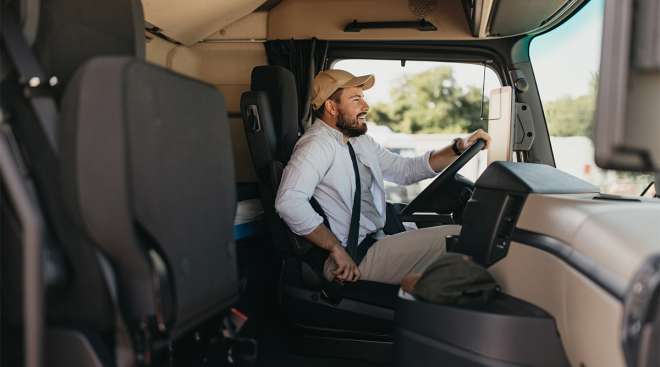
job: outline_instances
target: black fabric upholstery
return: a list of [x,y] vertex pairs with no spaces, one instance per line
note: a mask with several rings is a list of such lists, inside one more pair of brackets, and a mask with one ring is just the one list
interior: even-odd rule
[[41,0],[40,21],[35,47],[37,54],[47,73],[55,76],[59,79],[61,88],[55,89],[58,95],[72,77],[76,69],[91,57],[105,55],[129,55],[143,59],[145,54],[144,17],[140,0],[123,0],[101,1],[79,0]]
[[[282,144],[279,139],[282,134],[282,130],[277,131],[275,108],[271,106],[271,100],[280,100],[275,97],[269,98],[274,86],[283,85],[293,89],[294,106],[295,104],[295,85],[291,85],[290,73],[283,68],[258,67],[253,70],[253,84],[257,84],[268,91],[261,90],[244,92],[241,97],[241,110],[247,142],[258,179],[259,191],[267,222],[273,243],[277,244],[279,250],[283,253],[289,252],[289,231],[276,212],[274,207],[276,195],[284,165],[280,159],[284,157],[288,160],[296,140]],[[297,134],[297,126],[291,116],[293,105],[287,103],[283,106],[279,106],[279,117],[290,116],[284,119],[280,117],[280,123],[287,120],[289,132],[285,134],[290,141],[290,134]],[[285,144],[290,144],[290,148],[280,149],[280,155],[277,150]],[[273,76],[273,81],[267,78]],[[256,69],[261,69],[258,73]]]
[[265,46],[268,58],[268,65],[274,65],[281,66],[291,71],[295,77],[297,93],[298,109],[298,121],[300,125],[300,131],[303,131],[305,124],[311,116],[311,103],[312,81],[317,73],[325,69],[326,65],[329,42],[315,39],[299,40],[292,40],[271,40],[266,42]]
[[[49,148],[48,141],[27,101],[23,97],[23,89],[16,84],[6,81],[2,86],[1,94],[11,103],[6,106],[13,117],[10,122],[14,133],[24,153],[27,164],[41,200],[41,204],[48,223],[53,246],[64,253],[68,273],[65,286],[47,294],[47,319],[52,323],[91,329],[103,332],[112,332],[114,325],[112,302],[98,265],[96,249],[76,228],[69,215],[63,215],[64,207],[60,182],[59,159]],[[6,242],[3,246],[15,246],[19,252],[21,244],[17,237],[17,242]],[[21,232],[17,225],[6,230]]]
[[251,150],[251,157],[256,170],[259,172],[267,168],[272,161],[276,159],[279,132],[275,131],[274,117],[267,93],[263,91],[247,91],[242,94],[240,103],[241,111],[249,146]]
[[283,67],[275,66],[258,66],[253,69],[251,78],[251,91],[264,91],[268,99],[272,116],[272,121],[276,139],[275,154],[276,159],[285,164],[288,162],[298,137],[299,128],[298,121],[298,105],[296,87],[296,82],[292,73]]
[[[179,333],[227,306],[237,297],[237,274],[233,230],[235,207],[235,189],[230,137],[222,95],[210,86],[134,59],[122,57],[93,58],[77,72],[63,99],[61,120],[62,184],[67,209],[81,230],[107,255],[117,273],[121,302],[130,319],[135,320],[172,308],[166,320]],[[153,251],[161,257],[169,271],[164,283],[153,285]],[[172,287],[172,301],[156,297],[166,298],[162,291],[164,286]]]
[[[65,258],[67,272],[66,283],[47,294],[46,309],[49,323],[70,327],[95,330],[104,333],[111,333],[114,327],[114,313],[111,299],[97,261],[98,251],[83,234],[76,230],[71,217],[63,214],[64,206],[60,184],[59,157],[50,149],[48,141],[20,87],[15,81],[8,79],[2,83],[0,93],[5,101],[11,101],[5,106],[12,116],[11,122],[13,131],[21,147],[46,215],[50,240],[48,251],[62,251]],[[33,49],[46,72],[57,77],[60,83],[53,90],[54,99],[59,100],[61,93],[77,68],[90,57],[101,54],[123,54],[144,58],[143,15],[140,0],[85,1],[81,0],[45,0],[40,3],[38,35]],[[20,246],[19,242],[2,243],[7,246]],[[7,231],[21,231],[14,226]]]

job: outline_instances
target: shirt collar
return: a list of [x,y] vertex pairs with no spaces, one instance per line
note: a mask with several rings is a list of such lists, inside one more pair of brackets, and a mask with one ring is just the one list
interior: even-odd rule
[[[328,125],[326,122],[319,118],[315,118],[317,119],[314,122],[315,126],[317,124],[322,128],[328,132],[331,136],[337,140],[340,144],[345,145],[347,140],[346,140],[344,139],[344,135],[338,130]],[[351,139],[348,140],[349,142]]]

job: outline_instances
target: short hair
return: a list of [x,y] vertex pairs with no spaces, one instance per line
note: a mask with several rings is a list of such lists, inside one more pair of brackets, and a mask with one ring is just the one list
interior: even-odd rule
[[[343,88],[339,88],[334,92],[327,98],[339,103],[343,89]],[[316,118],[320,118],[323,116],[325,109],[325,100],[318,109],[313,111],[313,117]]]

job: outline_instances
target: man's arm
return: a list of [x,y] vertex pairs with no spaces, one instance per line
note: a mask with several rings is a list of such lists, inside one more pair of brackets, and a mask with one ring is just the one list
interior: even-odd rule
[[[457,157],[454,152],[451,145],[450,145],[440,150],[437,150],[432,152],[429,158],[429,162],[432,168],[435,172],[439,172],[453,162]],[[487,149],[490,145],[491,137],[483,129],[478,129],[465,139],[460,139],[458,142],[458,147],[459,151],[463,152],[478,140],[483,139],[486,143],[483,149]]]
[[325,146],[322,141],[316,141],[303,137],[296,147],[283,173],[275,201],[275,208],[278,213],[292,231],[297,235],[304,236],[312,232],[324,219],[314,210],[309,201],[331,163],[332,151]]
[[332,150],[323,144],[323,142],[307,140],[299,143],[284,171],[277,195],[275,205],[277,212],[295,234],[302,236],[317,246],[329,251],[331,259],[338,265],[333,274],[341,281],[353,281],[358,279],[360,275],[357,267],[334,234],[323,224],[323,219],[312,207],[309,201],[332,161]]
[[[453,162],[456,158],[451,146],[449,145],[439,150],[432,151],[418,157],[407,158],[391,152],[378,144],[374,141],[373,143],[376,147],[382,170],[386,179],[396,183],[405,185],[417,182],[423,179],[432,177]],[[463,151],[479,139],[484,139],[486,142],[485,150],[490,144],[491,137],[484,131],[480,129],[471,134],[468,138],[460,139],[458,146],[459,150]]]
[[432,151],[429,157],[429,163],[434,172],[439,172],[453,162],[457,157],[454,152],[451,145],[438,150]]

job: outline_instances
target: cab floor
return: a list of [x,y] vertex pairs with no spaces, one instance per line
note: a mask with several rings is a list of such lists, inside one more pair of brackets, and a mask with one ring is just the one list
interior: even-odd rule
[[259,340],[259,367],[277,367],[281,366],[294,367],[332,367],[336,366],[347,367],[392,367],[388,365],[376,364],[360,361],[332,358],[325,358],[305,356],[294,354],[289,351],[287,339],[287,333],[284,327],[276,320],[269,320],[264,328],[262,336]]

